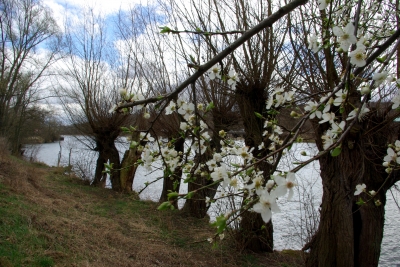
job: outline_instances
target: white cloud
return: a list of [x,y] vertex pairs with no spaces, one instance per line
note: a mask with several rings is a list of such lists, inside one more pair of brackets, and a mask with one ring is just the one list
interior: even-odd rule
[[64,22],[66,17],[73,20],[73,21],[77,21],[80,12],[87,8],[93,9],[94,14],[97,15],[108,16],[116,13],[120,10],[129,10],[133,6],[137,4],[142,4],[140,0],[88,0],[84,1],[80,0],[43,0],[43,4],[49,8],[53,12],[53,16],[56,20],[62,30],[64,27]]

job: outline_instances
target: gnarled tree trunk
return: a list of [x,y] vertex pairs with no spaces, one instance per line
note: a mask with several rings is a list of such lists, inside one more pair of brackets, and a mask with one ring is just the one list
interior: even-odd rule
[[[125,151],[121,165],[120,180],[122,192],[129,193],[133,191],[133,183],[135,175],[138,165],[136,164],[139,158],[140,160],[141,156],[141,152],[142,151],[138,150],[138,146],[134,146]],[[136,131],[132,133],[131,137],[131,141],[136,141],[134,142],[139,143],[140,139],[140,133]]]
[[[320,159],[321,175],[323,186],[320,223],[317,231],[312,240],[302,249],[310,252],[307,256],[307,266],[344,267],[374,267],[378,266],[384,226],[384,208],[386,201],[386,191],[399,179],[394,175],[388,176],[382,164],[387,145],[390,141],[391,135],[387,133],[388,128],[368,132],[368,128],[377,129],[373,127],[382,122],[383,118],[370,118],[362,127],[355,127],[355,129],[366,129],[362,132],[357,130],[350,134],[342,144],[342,152],[336,158],[326,154]],[[367,186],[367,191],[374,190],[378,192],[373,198],[366,193],[354,196],[356,185],[363,183]],[[362,205],[358,205],[360,198],[366,203]],[[316,144],[321,147],[320,139]]]
[[[250,148],[254,148],[253,154],[262,157],[268,151],[259,151],[258,147],[263,141],[263,121],[255,116],[255,112],[262,114],[265,112],[265,90],[260,86],[247,86],[241,84],[237,86],[236,92],[237,101],[243,121],[245,133],[245,145]],[[272,221],[265,223],[260,214],[247,211],[243,213],[242,218],[236,239],[242,249],[247,249],[256,252],[273,252],[273,226]],[[256,167],[263,172],[265,181],[269,179],[271,172],[270,164],[260,164]]]
[[[168,196],[169,190],[179,192],[181,179],[182,175],[182,170],[181,166],[177,166],[172,174],[168,176],[164,175],[163,184],[163,188],[162,193],[160,198],[160,202],[163,202],[168,201]],[[180,152],[184,153],[184,147],[185,139],[181,137],[180,137],[175,141],[174,145],[174,149],[179,153]],[[175,200],[173,204],[176,209],[177,209],[179,204]],[[183,157],[180,155],[178,155],[178,157]]]

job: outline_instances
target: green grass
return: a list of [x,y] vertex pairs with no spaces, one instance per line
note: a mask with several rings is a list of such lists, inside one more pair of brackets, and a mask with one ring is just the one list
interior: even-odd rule
[[222,266],[237,267],[241,266],[252,267],[263,266],[280,267],[286,263],[289,255],[278,259],[281,253],[273,253],[275,258],[271,259],[261,255],[242,254],[234,250],[228,236],[214,248],[205,240],[215,234],[215,229],[210,226],[207,218],[199,219],[189,217],[182,211],[157,211],[158,203],[138,200],[137,195],[116,193],[111,190],[89,186],[73,177],[66,175],[64,169],[33,165],[16,159],[11,159],[0,166],[0,267],[44,267],[57,266],[62,267],[79,266],[102,267],[115,266],[117,258],[119,266],[151,266],[155,264],[163,266]]
[[[0,195],[0,221],[0,266],[43,266],[54,266],[52,259],[42,254],[47,248],[47,242],[44,237],[39,237],[31,225],[31,218],[25,215],[33,210],[33,207],[29,206],[18,197],[1,192]],[[36,256],[31,259],[32,252],[35,252]],[[4,185],[1,191],[4,191]]]

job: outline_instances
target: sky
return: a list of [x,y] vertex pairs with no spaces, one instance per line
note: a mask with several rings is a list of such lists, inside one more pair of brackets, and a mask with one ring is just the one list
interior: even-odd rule
[[60,24],[64,19],[66,15],[70,16],[74,16],[75,12],[73,11],[88,7],[93,8],[96,14],[101,14],[106,16],[114,14],[118,12],[118,10],[126,10],[130,7],[136,4],[139,4],[144,1],[136,0],[83,0],[43,0],[43,4],[48,7],[53,11],[53,15]]

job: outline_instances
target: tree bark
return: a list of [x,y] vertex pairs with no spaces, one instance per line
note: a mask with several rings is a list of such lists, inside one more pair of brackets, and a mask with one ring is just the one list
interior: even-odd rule
[[[121,163],[120,182],[122,191],[126,193],[131,193],[133,190],[133,183],[136,171],[138,166],[137,167],[137,162],[141,157],[141,151],[138,150],[138,146],[135,146],[125,151],[123,159]],[[131,140],[136,142],[139,143],[140,139],[140,133],[138,132],[134,132],[131,136]]]
[[93,180],[92,185],[98,186],[102,186],[103,176],[103,172],[105,168],[104,164],[108,162],[113,165],[113,167],[110,173],[110,178],[112,190],[121,192],[122,190],[120,178],[120,171],[121,165],[120,161],[119,152],[115,145],[115,140],[119,135],[116,133],[103,133],[95,135],[97,148],[95,150],[99,152],[98,158],[96,163],[96,167],[95,176]]
[[[255,116],[255,112],[262,114],[265,112],[265,94],[264,87],[253,85],[252,86],[238,85],[236,91],[237,102],[243,119],[245,134],[245,146],[254,148],[253,154],[257,156],[259,155],[262,157],[267,151],[259,151],[258,147],[263,141],[263,121]],[[255,252],[273,252],[273,226],[272,221],[265,223],[260,214],[251,212],[244,212],[240,224],[240,228],[236,237],[238,244],[242,246],[242,249],[246,249]],[[268,164],[260,164],[256,167],[263,172],[265,181],[269,180],[271,169]]]
[[[363,134],[359,132],[351,133],[342,144],[342,153],[336,157],[326,155],[320,158],[321,174],[323,189],[323,195],[320,213],[320,222],[317,232],[309,243],[302,250],[310,250],[306,260],[306,266],[342,267],[374,267],[378,266],[384,226],[384,208],[386,201],[386,192],[394,183],[396,179],[390,179],[382,166],[382,161],[386,151],[387,143],[391,142],[391,137],[386,130],[367,131],[368,127],[372,127],[384,119],[376,119],[367,121],[362,127],[355,127],[355,129],[363,129],[370,134]],[[354,196],[356,185],[363,183],[367,186],[367,191],[374,190],[379,192],[373,197],[364,192],[357,196]],[[366,204],[361,205],[357,204],[361,197]],[[375,201],[380,201],[381,205],[376,205]],[[317,145],[322,146],[321,142],[317,140]]]
[[[182,175],[182,170],[181,166],[177,166],[172,174],[168,176],[164,175],[163,184],[163,188],[162,193],[160,198],[160,202],[163,202],[168,201],[168,196],[169,190],[179,192],[180,188],[180,183]],[[180,152],[184,153],[184,147],[185,139],[181,137],[179,137],[174,144],[174,148],[178,153]],[[173,204],[176,209],[178,209],[178,204],[175,200]],[[177,182],[176,188],[174,184],[176,183]],[[177,156],[181,158],[181,155]]]
[[98,157],[96,162],[96,166],[94,178],[91,184],[94,186],[99,186],[100,188],[102,184],[101,182],[103,177],[104,165],[107,161],[108,160],[104,159],[102,153],[99,152],[103,149],[99,147],[102,144],[98,142],[95,150],[98,151]]

